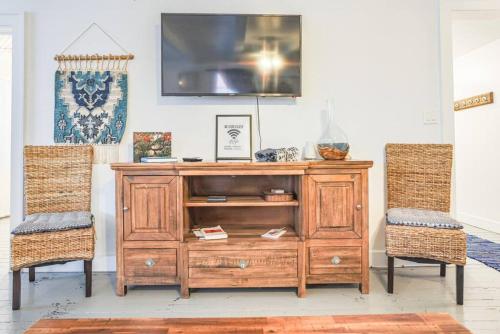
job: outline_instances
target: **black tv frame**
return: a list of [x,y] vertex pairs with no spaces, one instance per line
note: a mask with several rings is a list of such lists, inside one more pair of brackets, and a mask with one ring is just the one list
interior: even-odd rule
[[284,14],[242,14],[220,13],[161,13],[161,19],[160,23],[161,33],[161,38],[163,38],[163,17],[169,15],[203,15],[212,16],[216,15],[239,16],[248,16],[271,17],[299,17],[299,51],[300,55],[299,74],[299,90],[298,94],[261,93],[205,93],[201,94],[193,93],[164,93],[163,70],[163,55],[164,53],[162,40],[160,40],[161,46],[161,54],[160,58],[161,66],[161,96],[194,96],[198,97],[209,96],[239,96],[262,97],[290,97],[294,98],[302,96],[302,15]]

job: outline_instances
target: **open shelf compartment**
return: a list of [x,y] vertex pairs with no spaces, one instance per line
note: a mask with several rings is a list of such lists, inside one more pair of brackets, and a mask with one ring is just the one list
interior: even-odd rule
[[[292,175],[285,175],[217,176],[189,176],[184,178],[184,240],[197,240],[191,230],[195,228],[209,227],[219,225],[228,233],[229,239],[242,238],[258,238],[270,229],[286,227],[287,233],[278,240],[298,240],[300,233],[300,184],[300,177]],[[281,189],[295,194],[294,200],[276,202],[264,200],[263,193],[272,189]],[[227,196],[227,202],[207,202],[208,195],[222,195]]]

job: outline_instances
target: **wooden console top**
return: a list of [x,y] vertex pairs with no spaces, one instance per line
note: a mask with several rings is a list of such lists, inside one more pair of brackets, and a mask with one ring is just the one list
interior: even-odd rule
[[272,169],[295,170],[301,170],[322,168],[333,169],[361,169],[373,167],[373,161],[353,160],[341,160],[337,161],[315,160],[313,161],[281,162],[192,162],[186,163],[182,162],[176,163],[115,163],[111,164],[111,169],[116,170],[176,170],[180,171],[184,170],[201,169],[233,170],[236,169]]

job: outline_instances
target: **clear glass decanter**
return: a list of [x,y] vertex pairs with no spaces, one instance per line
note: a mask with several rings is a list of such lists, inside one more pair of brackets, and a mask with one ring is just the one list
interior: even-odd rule
[[332,100],[326,100],[327,108],[327,121],[321,137],[318,142],[317,146],[319,154],[326,160],[344,160],[349,151],[349,144],[347,134],[335,123],[333,112],[333,104]]

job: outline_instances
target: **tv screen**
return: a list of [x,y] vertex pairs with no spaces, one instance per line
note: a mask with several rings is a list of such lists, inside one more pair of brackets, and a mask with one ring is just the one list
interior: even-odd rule
[[248,95],[269,96],[301,96],[301,17],[296,15],[258,15],[162,14],[161,32],[162,36],[162,96]]

